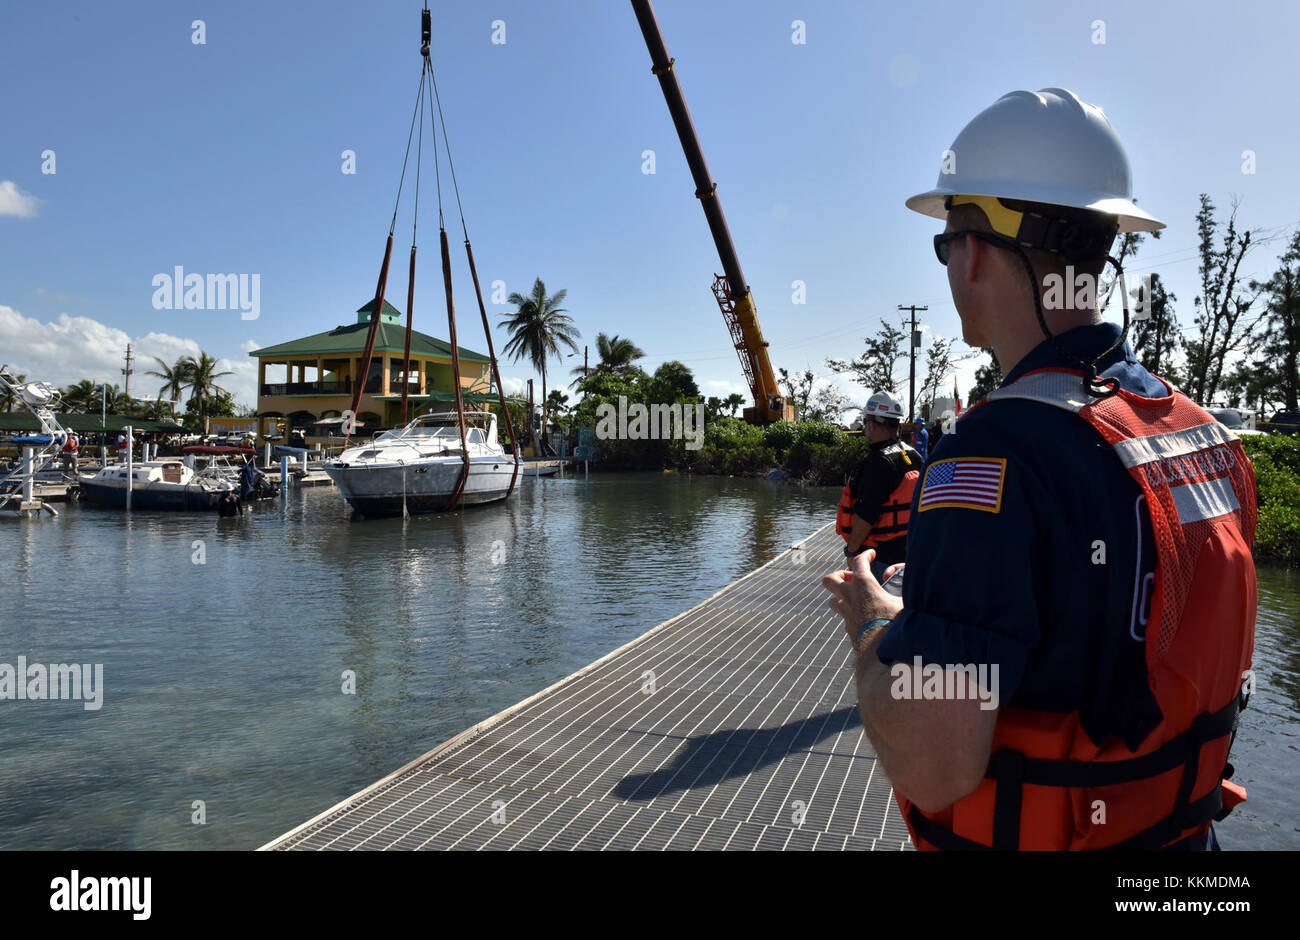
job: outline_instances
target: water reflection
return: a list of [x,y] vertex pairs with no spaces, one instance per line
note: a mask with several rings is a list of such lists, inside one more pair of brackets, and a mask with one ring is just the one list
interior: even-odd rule
[[[0,848],[247,848],[259,845],[489,715],[532,694],[712,594],[833,518],[837,492],[748,480],[643,474],[525,482],[509,505],[406,519],[358,520],[331,488],[291,490],[233,520],[198,514],[131,513],[71,505],[56,519],[18,521],[3,530],[10,572],[0,585],[0,649],[64,661],[105,663],[105,707],[93,715],[52,702],[0,707]],[[54,603],[69,584],[90,601],[86,615],[70,618]],[[189,824],[193,799],[208,802],[209,826]],[[343,671],[356,673],[356,695],[343,694]],[[203,564],[193,562],[195,539],[204,542]]]

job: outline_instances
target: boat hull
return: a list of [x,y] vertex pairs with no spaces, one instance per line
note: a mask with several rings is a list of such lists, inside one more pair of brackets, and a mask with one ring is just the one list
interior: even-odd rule
[[[132,510],[204,511],[214,509],[223,494],[215,491],[207,491],[195,486],[172,486],[164,487],[148,484],[133,488],[131,502]],[[94,505],[121,508],[126,506],[126,487],[111,486],[82,479],[80,483],[81,499]]]
[[[357,512],[367,516],[400,515],[405,511],[414,514],[444,511],[460,477],[463,466],[461,459],[447,461],[348,465],[325,464],[325,471],[347,501]],[[476,457],[471,460],[470,472],[456,507],[493,502],[507,498],[515,465],[510,458]]]

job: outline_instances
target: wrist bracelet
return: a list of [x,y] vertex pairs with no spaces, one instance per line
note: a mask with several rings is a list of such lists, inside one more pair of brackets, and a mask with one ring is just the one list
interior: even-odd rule
[[886,626],[893,622],[891,618],[877,618],[864,623],[857,633],[853,644],[856,651],[860,644],[863,636],[868,630],[880,626]]

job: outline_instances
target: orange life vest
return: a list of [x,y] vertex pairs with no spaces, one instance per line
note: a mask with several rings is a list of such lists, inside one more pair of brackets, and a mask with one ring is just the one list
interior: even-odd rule
[[[887,541],[906,536],[913,493],[919,478],[922,461],[918,452],[910,446],[896,439],[881,449],[898,479],[864,543],[865,547],[877,547]],[[847,542],[850,538],[856,501],[852,493],[854,482],[852,478],[843,489],[837,516],[837,530]]]
[[1244,789],[1227,781],[1233,771],[1227,759],[1239,712],[1249,694],[1257,598],[1255,570],[1251,554],[1257,511],[1253,471],[1237,437],[1179,392],[1154,400],[1123,391],[1095,401],[1083,393],[1078,372],[1042,369],[990,394],[986,400],[1030,399],[1074,411],[1102,435],[1142,489],[1158,552],[1144,641],[1148,683],[1164,718],[1134,752],[1114,737],[1097,747],[1082,728],[1078,713],[1047,713],[1008,705],[1000,708],[986,777],[973,792],[938,813],[924,813],[899,795],[898,802],[917,848],[1043,850],[1156,849],[1206,830],[1246,797]]
[[63,453],[76,454],[78,451],[79,444],[76,435],[70,434],[68,437],[62,450]]

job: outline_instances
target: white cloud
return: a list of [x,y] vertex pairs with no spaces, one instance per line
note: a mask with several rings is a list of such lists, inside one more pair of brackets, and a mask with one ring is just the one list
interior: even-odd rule
[[707,380],[700,383],[701,391],[705,398],[712,396],[725,399],[734,393],[740,394],[749,404],[750,394],[748,386],[740,382],[725,380]]
[[15,216],[21,218],[31,218],[36,216],[38,201],[33,195],[22,192],[13,181],[4,180],[0,182],[0,216]]
[[[48,381],[63,386],[88,378],[94,381],[122,385],[126,345],[130,343],[135,357],[132,385],[133,397],[156,398],[161,382],[145,373],[157,367],[154,356],[173,364],[180,356],[200,354],[198,341],[157,332],[134,338],[124,331],[89,318],[62,314],[54,321],[44,322],[24,316],[10,306],[0,305],[0,357],[16,373],[24,373],[32,380]],[[220,357],[216,370],[234,373],[217,381],[220,386],[233,394],[238,404],[256,405],[257,364],[251,357],[242,356],[235,359]],[[244,352],[249,351],[250,343],[244,342]]]
[[511,376],[502,376],[502,382],[507,395],[522,395],[526,393],[527,387],[527,382],[523,379]]

